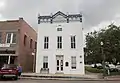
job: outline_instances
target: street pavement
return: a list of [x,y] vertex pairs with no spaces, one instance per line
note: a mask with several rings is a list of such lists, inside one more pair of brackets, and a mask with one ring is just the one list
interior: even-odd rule
[[102,83],[100,82],[105,83],[115,83],[113,82],[118,83],[120,83],[120,81],[69,81],[55,80],[36,80],[24,79],[20,79],[16,81],[12,80],[4,80],[0,81],[0,83]]

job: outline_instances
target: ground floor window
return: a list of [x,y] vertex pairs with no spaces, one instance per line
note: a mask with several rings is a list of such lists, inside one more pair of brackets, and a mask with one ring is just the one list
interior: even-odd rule
[[17,58],[17,56],[10,56],[10,60],[9,60],[9,56],[0,56],[0,69],[4,64],[8,64],[8,61],[10,65],[11,64],[17,64],[15,62]]
[[48,56],[43,56],[43,68],[48,68]]
[[76,56],[71,56],[71,67],[72,69],[76,69]]
[[11,56],[10,59],[10,64],[15,64],[15,60],[18,58],[15,56]]
[[0,56],[0,68],[4,65],[2,64],[7,64],[8,62],[8,58],[10,57],[6,56]]

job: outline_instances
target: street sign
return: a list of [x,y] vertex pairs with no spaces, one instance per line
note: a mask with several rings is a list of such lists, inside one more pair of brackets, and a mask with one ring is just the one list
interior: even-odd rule
[[10,44],[0,44],[0,47],[10,47]]

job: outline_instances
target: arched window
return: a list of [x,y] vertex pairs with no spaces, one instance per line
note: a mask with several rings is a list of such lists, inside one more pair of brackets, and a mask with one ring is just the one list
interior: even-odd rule
[[27,37],[28,36],[24,35],[24,43],[25,47],[27,43]]
[[33,41],[34,40],[30,39],[30,48],[32,48],[32,45]]

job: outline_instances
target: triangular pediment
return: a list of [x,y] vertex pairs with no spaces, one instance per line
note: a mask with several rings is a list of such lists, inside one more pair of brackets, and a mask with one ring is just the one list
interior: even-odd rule
[[67,16],[67,15],[59,11],[52,16],[52,17],[54,21],[62,21],[66,20]]
[[59,11],[53,15],[53,18],[55,18],[59,16],[61,16],[65,18],[68,16],[60,11]]

